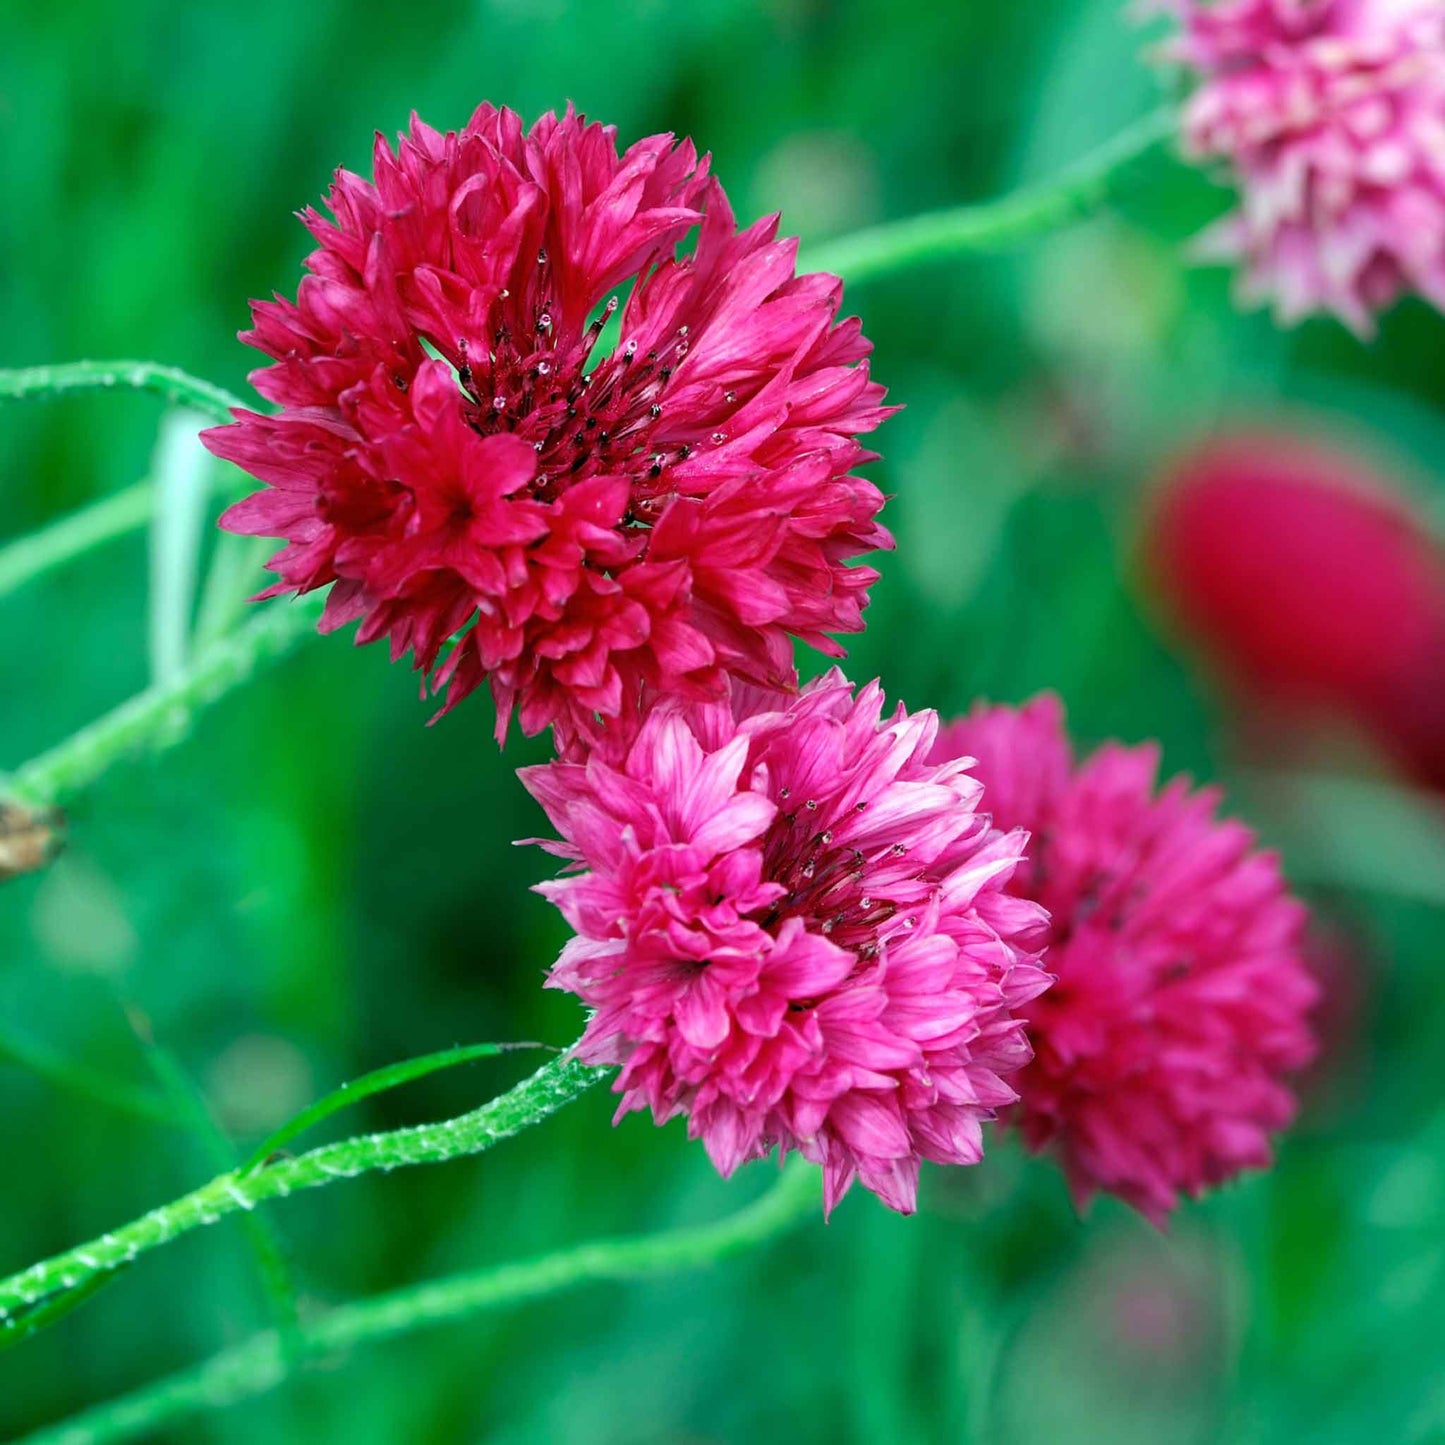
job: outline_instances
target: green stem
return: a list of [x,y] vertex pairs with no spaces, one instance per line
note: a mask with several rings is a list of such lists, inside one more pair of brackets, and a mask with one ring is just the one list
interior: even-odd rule
[[1049,232],[1096,209],[1137,181],[1140,163],[1177,132],[1178,120],[1173,108],[1164,108],[1142,119],[1055,178],[994,201],[916,216],[842,237],[805,253],[802,264],[810,271],[827,271],[855,284],[911,267],[968,253],[994,252]]
[[367,1097],[411,1083],[435,1072],[499,1055],[505,1052],[546,1047],[536,1043],[485,1043],[457,1047],[385,1066],[346,1083],[296,1114],[270,1135],[249,1155],[241,1166],[242,1172],[251,1172],[264,1166],[270,1156],[286,1148],[300,1135],[311,1130],[340,1110],[351,1107]]
[[0,795],[30,807],[54,806],[90,786],[124,756],[144,750],[158,750],[182,740],[195,714],[253,676],[263,664],[283,658],[317,628],[322,600],[313,596],[285,606],[270,607],[235,634],[211,644],[194,658],[188,668],[170,683],[148,689],[47,752],[18,768],[8,779],[0,779]]
[[467,1114],[447,1121],[355,1138],[322,1147],[250,1173],[244,1167],[224,1173],[198,1189],[88,1243],[27,1268],[0,1283],[0,1319],[5,1319],[61,1290],[77,1288],[98,1273],[114,1269],[193,1230],[266,1201],[371,1171],[442,1162],[479,1153],[546,1118],[600,1080],[607,1070],[587,1067],[566,1056],[553,1060],[510,1091]]
[[501,1308],[562,1293],[588,1283],[630,1280],[703,1267],[763,1244],[785,1232],[818,1207],[817,1172],[795,1159],[767,1195],[720,1223],[630,1239],[601,1240],[533,1260],[431,1282],[334,1309],[300,1330],[301,1351],[288,1358],[277,1333],[270,1330],[195,1367],[25,1438],[19,1445],[98,1445],[149,1437],[166,1425],[204,1410],[223,1408],[274,1390],[315,1357],[401,1336]]
[[0,549],[0,599],[16,591],[23,585],[112,540],[140,529],[149,519],[154,502],[154,485],[149,481],[142,481],[65,517]]
[[0,370],[0,400],[42,398],[62,395],[73,391],[127,388],[153,392],[176,404],[191,406],[224,423],[231,421],[231,408],[244,406],[242,401],[217,385],[176,368],[149,361],[124,360],[107,362],[81,361],[67,364]]

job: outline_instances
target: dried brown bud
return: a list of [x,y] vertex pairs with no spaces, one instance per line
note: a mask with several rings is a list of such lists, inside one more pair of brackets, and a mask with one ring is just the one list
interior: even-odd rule
[[64,816],[59,809],[28,809],[15,804],[0,803],[0,882],[43,869],[55,858],[64,844]]

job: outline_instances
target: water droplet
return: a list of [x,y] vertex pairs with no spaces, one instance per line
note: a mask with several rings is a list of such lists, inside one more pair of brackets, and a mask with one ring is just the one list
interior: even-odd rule
[[727,441],[727,436],[724,432],[718,431],[711,434],[711,441],[717,445],[721,445]]
[[811,811],[816,811],[819,806],[818,802],[814,799],[807,799],[804,804],[805,808]]
[[552,370],[552,365],[550,361],[542,360],[537,363],[536,368],[537,375],[544,376],[549,375]]
[[500,412],[506,409],[507,403],[505,396],[499,394],[493,397],[492,405],[494,410]]
[[548,264],[548,254],[545,248],[539,248],[537,255],[537,263],[539,266]]

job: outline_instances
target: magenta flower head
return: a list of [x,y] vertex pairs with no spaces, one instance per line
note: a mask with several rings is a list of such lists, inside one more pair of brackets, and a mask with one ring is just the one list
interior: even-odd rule
[[[308,210],[302,217],[317,242],[296,299],[255,303],[247,342],[275,359],[252,379],[279,414],[237,413],[237,423],[206,433],[208,447],[269,485],[225,514],[223,527],[287,541],[269,565],[280,579],[266,595],[331,586],[322,629],[361,619],[357,642],[388,638],[394,660],[409,653],[450,707],[488,679],[502,739],[514,707],[527,734],[617,715],[645,687],[697,697],[723,697],[729,674],[779,688],[795,684],[790,635],[841,656],[828,634],[859,631],[874,571],[845,564],[892,541],[876,520],[884,497],[851,469],[873,457],[857,441],[886,415],[857,320],[837,322],[842,283],[830,275],[795,275],[795,241],[776,239],[776,216],[739,232],[724,193],[690,143],[656,135],[619,154],[614,131],[567,112],[525,130],[515,113],[483,105],[461,132],[442,135],[415,119],[395,152],[378,137],[372,182],[339,170],[328,201],[334,220]],[[610,318],[621,322],[615,349],[598,361],[596,348]]]
[[1016,1009],[1049,982],[1035,963],[1043,911],[1004,888],[1024,852],[1025,834],[995,832],[980,807],[982,789],[963,761],[930,763],[938,722],[932,712],[885,717],[877,684],[855,692],[836,670],[792,697],[735,687],[731,699],[706,704],[660,703],[630,742],[600,746],[586,761],[559,761],[520,774],[563,837],[548,848],[574,865],[560,880],[540,886],[576,931],[549,979],[593,1010],[579,1052],[586,1062],[620,1064],[618,1115],[648,1107],[659,1124],[681,1113],[723,1174],[774,1149],[797,1151],[823,1167],[829,1211],[857,1178],[896,1211],[913,1211],[920,1159],[969,1165],[981,1157],[981,1124],[1017,1096],[1007,1080],[1030,1056]]
[[1331,311],[1363,337],[1373,333],[1375,315],[1406,292],[1416,292],[1445,309],[1445,6],[1434,0],[1163,0],[1157,6],[1178,15],[1184,30],[1170,51],[1201,78],[1184,114],[1185,150],[1199,161],[1224,163],[1240,188],[1240,207],[1201,240],[1205,254],[1242,265],[1241,293],[1248,303],[1271,302],[1287,324],[1313,312]]
[[1010,1114],[1030,1148],[1055,1150],[1081,1208],[1100,1190],[1118,1195],[1159,1226],[1180,1200],[1271,1160],[1269,1134],[1291,1122],[1296,1105],[1285,1078],[1311,1060],[1315,1044],[1306,1018],[1317,991],[1302,959],[1304,908],[1286,893],[1275,857],[1259,850],[1242,824],[1216,819],[1217,795],[1178,778],[1156,793],[1157,747],[1105,746],[1075,768],[1058,699],[1043,695],[1021,709],[982,707],[945,730],[933,757],[972,756],[996,822],[1033,832],[1030,856],[1008,885],[1043,904],[1052,917],[1044,962],[1058,982],[1024,1010],[1036,1057],[1016,1082],[1022,1099]]

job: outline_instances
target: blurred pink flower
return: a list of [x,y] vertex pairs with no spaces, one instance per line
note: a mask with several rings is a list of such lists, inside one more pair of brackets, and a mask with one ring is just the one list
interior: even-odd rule
[[882,717],[883,696],[875,683],[857,693],[836,670],[794,697],[736,688],[730,703],[659,702],[630,743],[521,772],[564,839],[548,848],[576,866],[542,889],[576,931],[549,979],[593,1010],[579,1053],[588,1062],[621,1064],[619,1114],[648,1107],[659,1123],[681,1113],[723,1174],[774,1149],[795,1150],[824,1168],[826,1209],[831,1210],[856,1178],[896,1211],[913,1211],[920,1159],[968,1165],[981,1158],[981,1123],[1017,1096],[1006,1080],[1030,1055],[1015,1009],[1047,986],[1032,951],[1042,932],[1043,911],[1004,889],[1027,842],[1024,834],[994,832],[979,807],[982,788],[961,762],[929,763],[938,723],[932,712]]
[[[656,135],[619,154],[613,129],[547,114],[527,133],[515,113],[483,105],[461,132],[442,135],[415,119],[395,152],[378,137],[372,182],[339,170],[329,200],[334,222],[308,210],[302,218],[318,243],[296,298],[253,303],[254,328],[242,338],[276,360],[252,379],[280,414],[238,413],[238,423],[206,433],[209,447],[270,485],[223,517],[228,530],[285,538],[271,594],[332,586],[322,629],[361,619],[357,642],[389,638],[393,660],[409,652],[450,706],[489,679],[503,739],[514,706],[525,733],[617,714],[644,685],[697,697],[723,696],[729,673],[781,688],[794,684],[790,634],[839,656],[827,633],[859,631],[874,571],[844,564],[892,541],[876,520],[883,495],[850,470],[872,457],[857,440],[887,416],[856,319],[837,323],[842,284],[830,275],[795,275],[796,242],[776,240],[776,216],[739,232],[724,193],[690,143]],[[599,362],[592,352],[624,289],[617,347]]]
[[1052,918],[1045,964],[1058,982],[1024,1010],[1035,1057],[1016,1082],[1022,1098],[1009,1115],[1031,1148],[1056,1152],[1081,1207],[1098,1191],[1113,1192],[1160,1225],[1181,1199],[1271,1160],[1269,1133],[1289,1124],[1296,1108],[1285,1077],[1309,1062],[1315,1047],[1306,1016],[1317,992],[1301,957],[1302,906],[1287,894],[1274,856],[1255,850],[1252,834],[1238,822],[1216,820],[1217,794],[1177,779],[1156,793],[1158,747],[1107,745],[1075,767],[1058,699],[1045,695],[1018,709],[984,706],[943,731],[933,758],[972,757],[996,824],[1031,832],[1030,857],[1014,874],[1009,888],[1043,904]]
[[1255,697],[1338,712],[1366,728],[1422,781],[1445,787],[1445,560],[1438,545],[1376,467],[1348,453],[1281,432],[1243,431],[1219,435],[1193,448],[1169,467],[1147,525],[1145,545],[1151,577],[1182,629],[1199,639]]
[[1445,309],[1445,5],[1435,0],[1162,0],[1157,6],[1177,15],[1184,29],[1168,52],[1198,73],[1200,83],[1184,110],[1184,147],[1195,160],[1224,162],[1240,188],[1240,207],[1201,240],[1205,254],[1242,265],[1241,292],[1251,305],[1271,301],[1283,322],[1330,310],[1363,337],[1373,333],[1375,314],[1411,291]]

